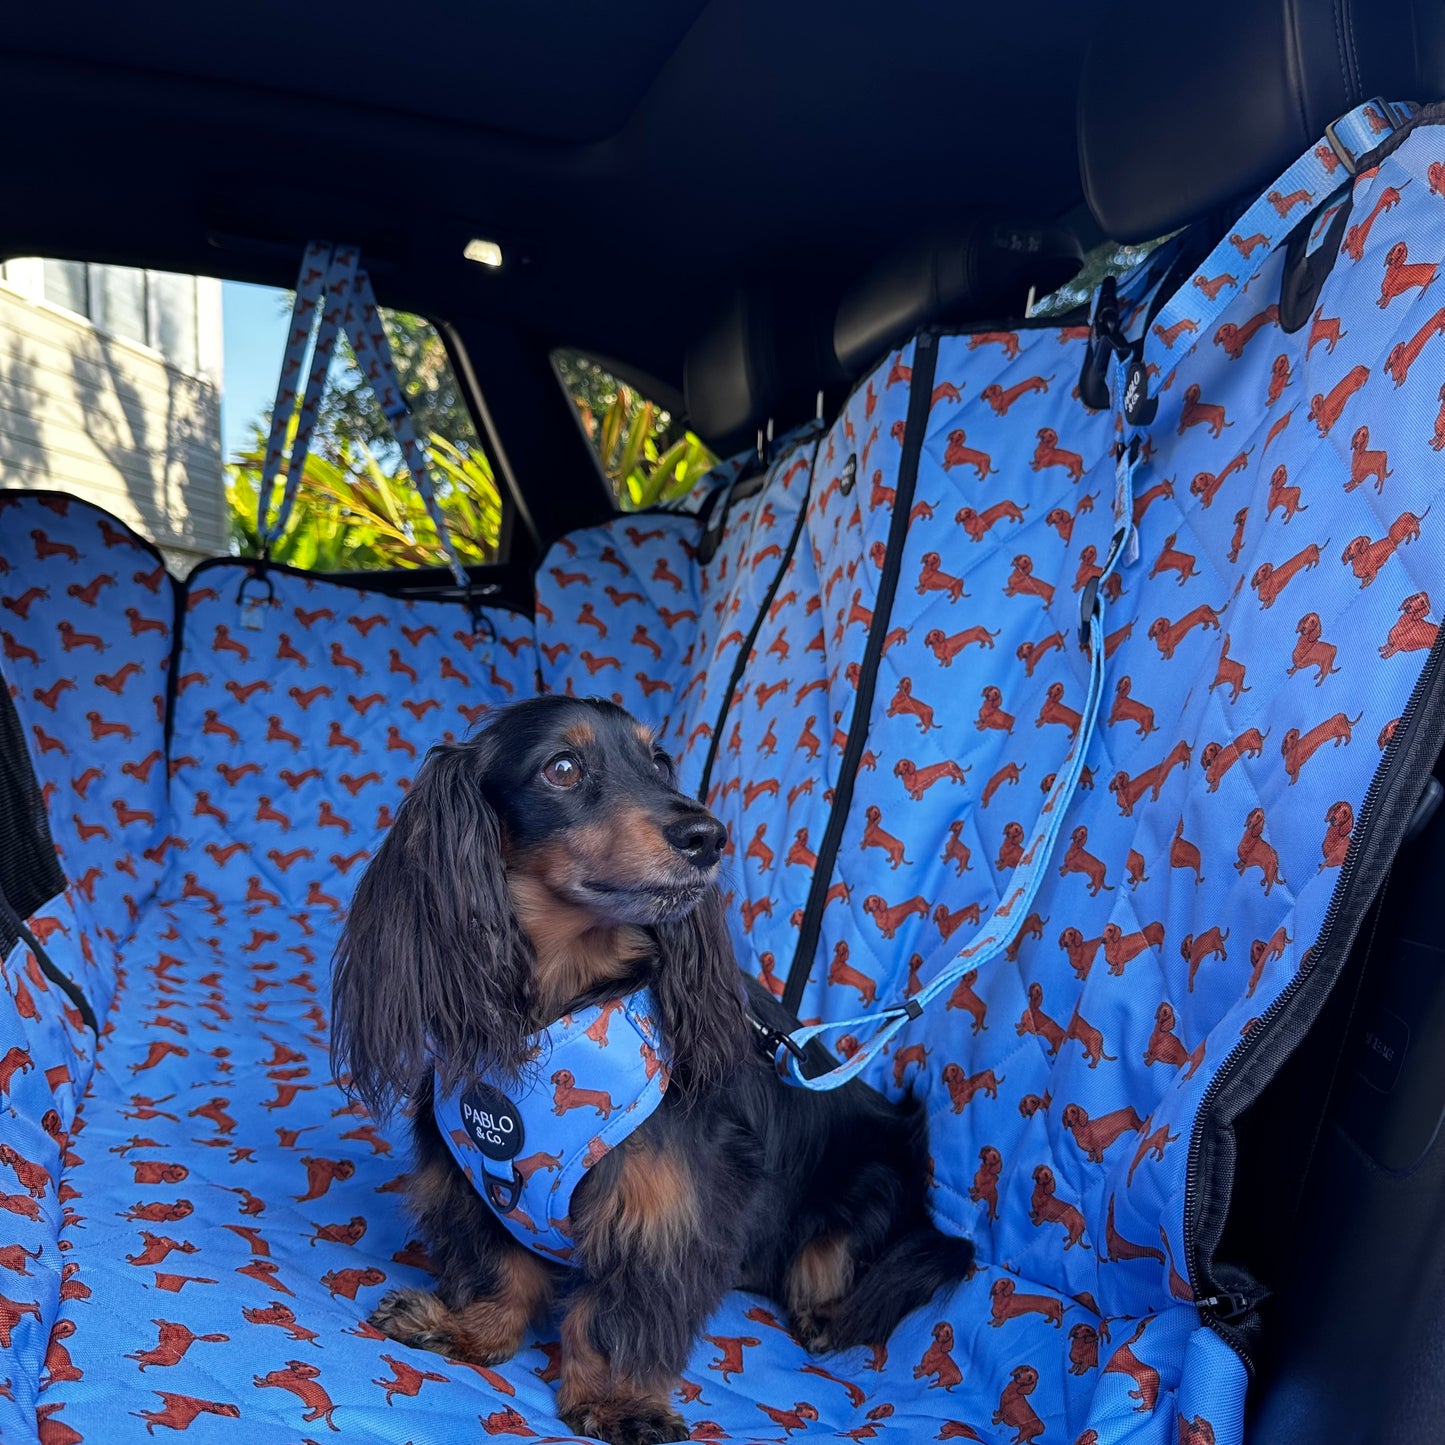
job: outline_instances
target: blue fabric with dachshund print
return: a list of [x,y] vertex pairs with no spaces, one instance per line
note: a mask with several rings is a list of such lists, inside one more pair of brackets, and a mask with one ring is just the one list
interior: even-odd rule
[[[98,1051],[18,946],[4,967],[13,1013],[0,1062],[0,1177],[19,1250],[0,1246],[1,1411],[7,1439],[130,1441],[169,1427],[198,1442],[311,1438],[569,1437],[555,1414],[556,1336],[544,1322],[515,1361],[483,1369],[396,1345],[365,1322],[388,1287],[427,1283],[425,1254],[398,1206],[405,1128],[371,1121],[331,1082],[325,972],[351,882],[428,746],[537,685],[619,693],[696,769],[740,658],[710,780],[712,804],[732,834],[730,922],[743,966],[781,994],[812,894],[822,910],[799,1006],[805,1019],[846,1019],[905,999],[954,962],[1006,895],[1017,854],[1081,726],[1080,602],[1111,544],[1120,470],[1139,540],[1110,587],[1104,704],[1044,882],[1012,944],[904,1030],[870,1072],[878,1087],[928,1101],[936,1218],[977,1243],[978,1273],[902,1325],[885,1349],[812,1359],[768,1301],[735,1294],[706,1329],[677,1397],[694,1440],[1240,1441],[1246,1373],[1196,1298],[1192,1141],[1212,1083],[1287,1011],[1437,635],[1445,551],[1431,544],[1445,482],[1445,318],[1438,286],[1445,149],[1438,126],[1420,124],[1374,166],[1278,204],[1318,247],[1346,202],[1334,264],[1298,330],[1281,325],[1282,237],[1235,231],[1231,261],[1184,277],[1176,321],[1148,314],[1162,261],[1121,287],[1159,410],[1149,425],[1126,428],[1116,407],[1091,413],[1075,394],[1088,328],[1040,325],[911,341],[880,361],[822,437],[797,438],[705,564],[696,516],[647,515],[568,539],[542,564],[537,624],[498,610],[476,635],[455,605],[411,603],[273,569],[274,602],[257,618],[240,605],[241,564],[201,568],[174,614],[133,541],[111,547],[95,509],[25,494],[0,511],[5,678],[24,721],[72,887],[35,919],[52,952],[107,1010]],[[1115,444],[1138,430],[1137,466],[1118,466]],[[798,545],[750,562],[799,519]],[[830,830],[837,856],[816,888],[812,873]]]

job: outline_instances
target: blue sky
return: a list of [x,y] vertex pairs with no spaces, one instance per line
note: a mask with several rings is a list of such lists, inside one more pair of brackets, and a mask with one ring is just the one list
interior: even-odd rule
[[250,443],[250,426],[273,401],[279,375],[283,347],[288,330],[289,312],[284,306],[285,293],[279,289],[226,281],[222,282],[224,374],[221,402],[221,425],[224,456],[228,461],[237,449]]

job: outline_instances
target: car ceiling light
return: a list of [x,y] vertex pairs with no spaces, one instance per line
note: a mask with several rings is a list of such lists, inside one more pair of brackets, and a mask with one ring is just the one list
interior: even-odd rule
[[499,244],[493,241],[479,238],[470,239],[464,249],[464,258],[490,268],[500,268],[503,262],[502,250]]

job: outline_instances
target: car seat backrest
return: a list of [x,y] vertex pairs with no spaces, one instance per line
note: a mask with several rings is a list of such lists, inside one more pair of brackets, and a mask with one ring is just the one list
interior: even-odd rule
[[534,691],[536,671],[530,620],[499,608],[484,609],[475,632],[465,609],[453,603],[407,600],[273,567],[257,578],[249,562],[218,561],[191,573],[177,681],[171,757],[173,825],[180,840],[168,884],[171,896],[212,893],[225,900],[278,897],[289,906],[344,906],[359,870],[390,820],[431,744],[464,737],[490,710]]
[[[161,843],[167,785],[165,755],[167,703],[176,619],[176,587],[159,552],[129,529],[92,504],[56,492],[0,493],[0,623],[4,670],[47,802],[52,836],[92,941],[106,939],[105,956],[128,935],[163,872]],[[92,1002],[103,1013],[111,995],[108,982]]]
[[[1316,141],[1332,121],[1374,95],[1427,99],[1445,92],[1445,11],[1431,0],[1373,0],[1367,5],[1338,6],[1333,0],[1214,0],[1206,14],[1187,7],[1163,7],[1140,0],[1122,0],[1096,29],[1084,59],[1079,98],[1079,151],[1085,198],[1104,235],[1129,243],[1165,235],[1223,207],[1232,215]],[[1129,36],[1130,56],[1125,80],[1118,38]]]

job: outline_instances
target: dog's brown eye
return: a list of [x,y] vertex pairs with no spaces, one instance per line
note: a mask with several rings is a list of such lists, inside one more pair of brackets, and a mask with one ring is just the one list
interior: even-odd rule
[[580,762],[570,754],[562,754],[549,761],[542,770],[542,776],[550,785],[563,789],[570,789],[580,782],[582,775],[582,768]]
[[653,756],[653,765],[656,774],[661,781],[670,782],[673,777],[673,768],[671,759],[664,754],[659,753]]

